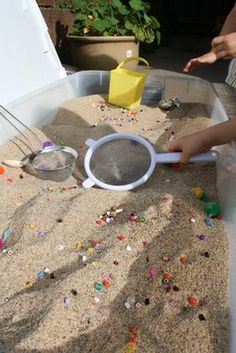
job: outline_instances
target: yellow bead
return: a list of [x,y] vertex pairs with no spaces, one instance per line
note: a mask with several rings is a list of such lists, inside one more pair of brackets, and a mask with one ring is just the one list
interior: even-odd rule
[[123,352],[124,353],[135,353],[136,351],[136,345],[132,344],[133,343],[128,343],[125,348]]
[[76,246],[77,249],[79,250],[83,249],[83,247],[82,243],[77,243]]
[[202,188],[198,187],[194,188],[192,190],[196,198],[200,199],[203,195],[204,192]]
[[95,267],[96,267],[96,262],[94,262],[96,261],[92,262],[92,266]]
[[88,254],[92,255],[95,251],[95,248],[91,247],[90,246],[87,250]]
[[28,281],[27,283],[26,281],[26,287],[30,289],[34,287],[34,286],[33,282]]
[[33,224],[29,224],[29,226],[32,230],[33,229],[37,226],[36,225],[32,223]]

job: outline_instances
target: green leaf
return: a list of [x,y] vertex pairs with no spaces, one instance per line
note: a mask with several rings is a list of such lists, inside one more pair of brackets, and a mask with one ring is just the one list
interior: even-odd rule
[[108,18],[106,19],[95,19],[93,23],[94,28],[99,32],[102,32],[106,30],[106,29],[110,29],[110,28],[112,25],[113,27],[112,20]]
[[130,7],[136,11],[140,11],[144,10],[143,2],[140,0],[130,0],[129,3]]
[[144,14],[144,19],[147,24],[151,24],[152,22],[151,18],[145,13]]
[[154,29],[155,30],[160,28],[161,26],[157,19],[155,18],[157,17],[151,16],[150,17],[151,21],[151,25],[152,29]]
[[156,37],[158,45],[160,44],[161,38],[161,33],[158,31],[156,31]]

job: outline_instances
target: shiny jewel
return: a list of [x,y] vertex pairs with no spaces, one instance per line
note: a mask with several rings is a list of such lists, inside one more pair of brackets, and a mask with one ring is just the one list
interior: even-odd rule
[[128,343],[125,347],[123,353],[135,353],[136,351],[136,345],[132,343]]
[[119,214],[119,213],[123,212],[123,208],[118,208],[117,210],[116,208],[116,213]]
[[45,275],[45,271],[41,271],[37,273],[38,280],[39,279],[41,279],[45,278],[46,274]]
[[221,212],[221,208],[220,205],[214,202],[208,202],[205,204],[204,211],[209,217],[216,217],[220,216]]
[[175,300],[171,300],[170,302],[169,300],[169,305],[173,308],[175,308],[179,306],[181,304],[179,302]]
[[55,145],[54,142],[53,142],[50,140],[43,142],[42,145],[43,148],[50,147]]
[[68,297],[65,297],[64,300],[64,304],[66,305],[70,305],[72,303],[72,299]]
[[202,234],[198,236],[199,240],[205,240],[205,235]]
[[77,243],[76,246],[77,249],[79,250],[83,249],[83,247],[82,243]]
[[13,181],[13,178],[10,176],[7,177],[7,182],[9,183],[13,183],[14,179]]
[[167,262],[171,260],[171,257],[168,255],[164,255],[162,258],[163,261]]
[[145,217],[143,216],[140,217],[140,222],[145,222]]
[[9,228],[5,230],[2,235],[2,240],[6,241],[12,234],[13,236],[13,232],[11,228]]
[[211,228],[214,227],[214,223],[213,220],[212,220],[209,218],[205,218],[204,221],[207,226]]
[[108,289],[111,285],[110,281],[108,280],[104,280],[102,283],[105,288]]
[[104,287],[102,283],[97,282],[94,284],[94,288],[98,291],[103,291],[104,289]]
[[87,250],[88,254],[90,255],[94,254],[95,250],[95,248],[91,247],[90,246]]
[[180,260],[181,263],[183,264],[187,264],[189,261],[189,259],[187,255],[181,255]]
[[133,335],[135,336],[132,336],[129,340],[130,343],[137,344],[138,339],[137,335]]
[[197,221],[193,218],[191,218],[190,221],[191,223],[195,223]]
[[4,243],[2,239],[0,239],[0,250],[2,250],[4,246]]
[[126,302],[125,305],[126,308],[129,309],[131,308],[131,305],[130,304]]
[[33,223],[31,224],[29,224],[29,228],[31,229],[35,229],[36,225]]
[[122,241],[126,240],[126,237],[122,235],[118,236],[118,238],[121,242]]
[[96,261],[92,262],[92,266],[95,267],[96,267],[96,262],[94,262]]
[[153,278],[157,276],[157,270],[154,268],[150,268],[148,271],[148,276]]
[[96,304],[100,302],[100,298],[96,297],[95,296],[94,300]]
[[45,232],[39,232],[37,233],[38,237],[43,238],[44,238],[45,234]]
[[194,188],[192,190],[196,198],[203,200],[204,202],[208,202],[209,201],[209,197],[208,196],[204,191],[202,188],[198,187]]
[[132,252],[132,249],[130,245],[127,245],[126,248],[126,250],[130,252],[131,250]]
[[5,169],[1,164],[0,166],[0,175],[3,175],[5,173]]
[[136,300],[135,296],[129,296],[126,301],[126,303],[130,304],[131,306],[135,304]]
[[165,273],[165,275],[164,273],[162,277],[163,279],[164,280],[168,280],[169,281],[173,279],[173,275],[170,273]]
[[49,268],[45,267],[44,269],[44,273],[49,273],[50,272]]
[[82,260],[84,263],[87,259],[87,257],[86,256],[82,256]]
[[193,307],[195,307],[199,305],[199,300],[195,297],[193,296],[189,296],[188,299],[188,303]]
[[33,282],[28,281],[27,283],[26,281],[26,287],[29,289],[33,288],[34,286]]
[[59,251],[63,251],[65,247],[64,245],[60,244],[58,245],[57,245],[56,249]]

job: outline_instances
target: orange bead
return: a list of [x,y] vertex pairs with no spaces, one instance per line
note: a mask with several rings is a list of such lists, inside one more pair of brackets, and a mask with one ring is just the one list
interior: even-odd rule
[[168,280],[169,280],[173,279],[173,275],[169,273],[165,273],[164,275],[163,273],[163,279]]
[[136,344],[137,342],[138,337],[136,336],[132,336],[129,340],[128,342],[131,343]]
[[188,299],[188,303],[193,307],[194,307],[198,306],[199,302],[199,301],[196,297],[192,296],[191,295]]
[[108,289],[111,285],[110,281],[108,280],[104,280],[102,283],[105,288]]
[[135,335],[137,335],[138,331],[138,327],[136,326],[132,326],[129,330],[129,332]]
[[0,175],[3,175],[5,173],[5,169],[1,164],[0,169]]
[[187,255],[181,255],[180,260],[181,263],[183,264],[187,264],[189,260]]

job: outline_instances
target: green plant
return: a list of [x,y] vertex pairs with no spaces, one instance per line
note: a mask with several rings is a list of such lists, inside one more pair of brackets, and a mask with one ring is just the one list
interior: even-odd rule
[[131,0],[127,1],[115,0],[71,0],[71,9],[75,14],[75,20],[73,28],[73,34],[81,36],[121,36],[130,35],[134,36],[138,41],[146,43],[152,43],[156,38],[159,45],[160,39],[160,33],[159,31],[160,25],[157,18],[148,14],[151,8],[150,4],[146,1],[140,0]]

